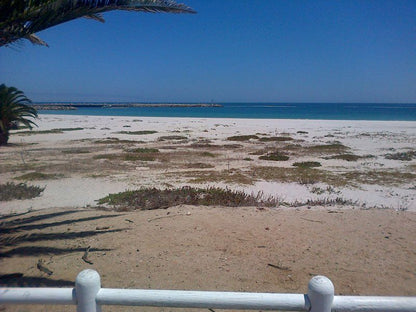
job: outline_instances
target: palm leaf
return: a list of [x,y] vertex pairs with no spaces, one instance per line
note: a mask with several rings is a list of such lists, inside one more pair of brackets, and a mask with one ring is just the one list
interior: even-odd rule
[[35,44],[46,45],[46,43],[33,34],[50,27],[81,17],[85,17],[104,22],[101,13],[114,10],[120,10],[155,13],[159,12],[174,13],[196,13],[192,9],[183,4],[179,4],[170,0],[0,0],[0,46],[7,45],[23,38],[28,40]]

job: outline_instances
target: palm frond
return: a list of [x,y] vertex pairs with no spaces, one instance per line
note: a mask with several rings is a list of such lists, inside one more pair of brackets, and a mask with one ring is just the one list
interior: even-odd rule
[[104,22],[101,13],[114,10],[120,10],[155,13],[159,12],[172,13],[197,13],[189,7],[183,4],[177,3],[171,0],[0,0],[0,46],[7,45],[23,38],[29,40],[35,44],[47,45],[42,40],[33,34],[50,27],[81,17],[85,17]]

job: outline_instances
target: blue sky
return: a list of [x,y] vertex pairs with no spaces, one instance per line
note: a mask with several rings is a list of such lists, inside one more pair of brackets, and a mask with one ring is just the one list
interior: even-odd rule
[[86,101],[219,102],[367,102],[416,103],[416,0],[367,1],[255,0],[250,1],[224,0],[182,0],[199,13],[194,15],[152,14],[125,12],[110,12],[105,14],[106,24],[84,19],[80,19],[51,28],[38,34],[50,47],[34,46],[28,42],[14,48],[0,48],[0,82],[21,89],[34,101]]

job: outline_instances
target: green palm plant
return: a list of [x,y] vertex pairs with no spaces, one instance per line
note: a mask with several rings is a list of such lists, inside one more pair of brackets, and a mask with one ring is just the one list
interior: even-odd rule
[[90,18],[104,23],[101,13],[113,10],[121,10],[142,12],[195,13],[192,9],[183,4],[179,4],[170,0],[0,0],[0,46],[8,45],[20,39],[26,39],[35,44],[48,46],[45,42],[35,35],[35,33],[56,25],[81,17]]
[[37,118],[37,110],[30,106],[31,102],[24,94],[23,92],[14,87],[8,87],[4,84],[0,84],[0,146],[7,144],[9,137],[10,133],[10,129],[16,126],[21,124],[31,129],[33,125],[37,125],[29,118]]

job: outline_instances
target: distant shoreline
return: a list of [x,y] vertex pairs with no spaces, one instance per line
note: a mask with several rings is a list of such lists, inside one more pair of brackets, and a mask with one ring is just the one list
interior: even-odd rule
[[32,105],[35,109],[40,110],[75,110],[79,108],[118,108],[141,107],[202,107],[222,107],[221,104],[195,103],[37,103]]
[[416,104],[382,104],[324,103],[318,104],[306,103],[288,104],[282,103],[270,103],[266,104],[256,103],[179,103],[168,102],[164,103],[128,102],[40,102],[32,104],[42,114],[60,114],[106,116],[162,117],[216,118],[259,119],[301,119],[324,120],[373,120],[406,121],[416,121]]

